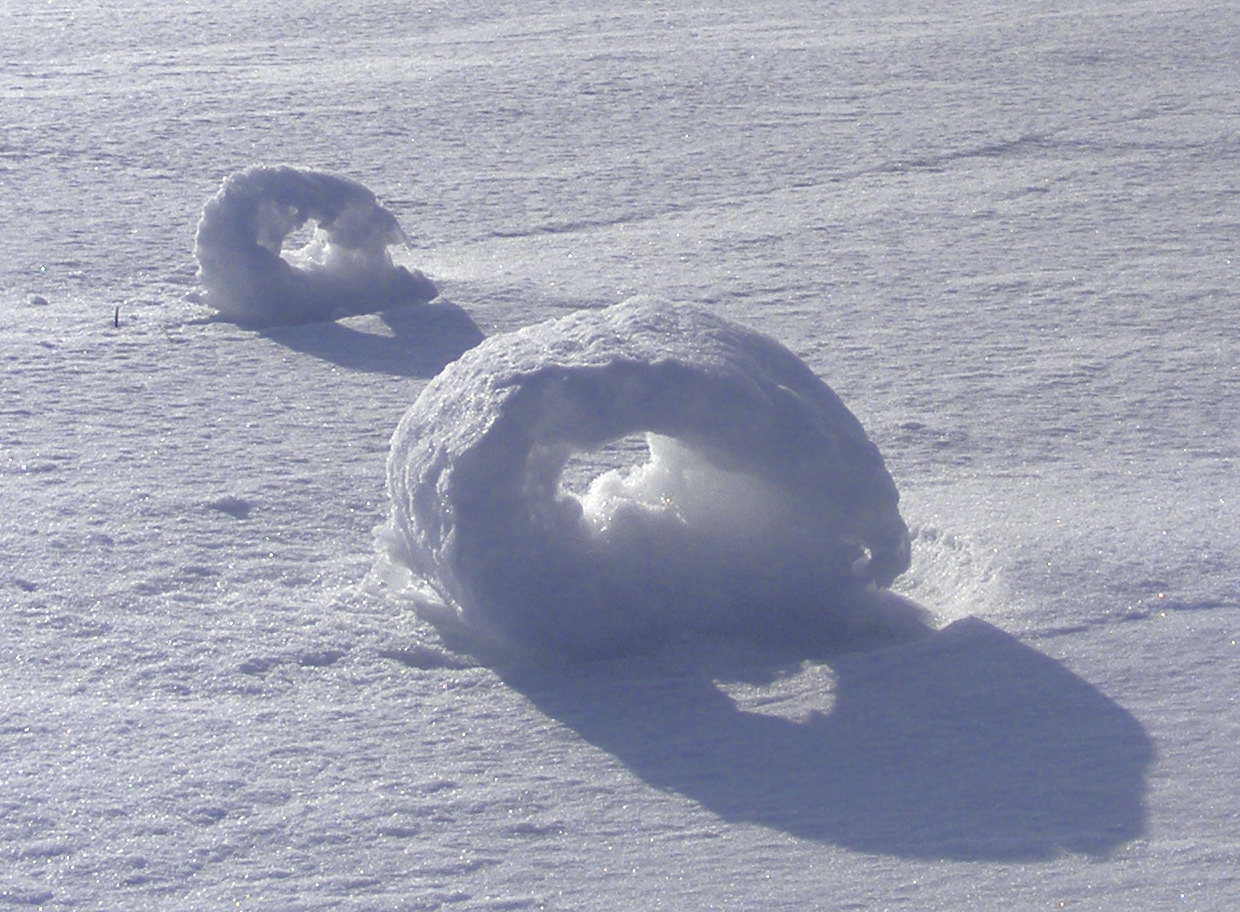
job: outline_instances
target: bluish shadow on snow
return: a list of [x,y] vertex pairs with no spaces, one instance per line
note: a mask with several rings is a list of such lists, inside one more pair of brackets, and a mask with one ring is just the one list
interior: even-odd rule
[[466,351],[480,343],[484,336],[467,312],[442,298],[427,303],[389,309],[370,316],[355,317],[346,322],[329,321],[264,329],[263,335],[289,348],[353,370],[417,377],[432,377]]
[[801,838],[830,842],[859,851],[903,857],[970,860],[1037,860],[1067,851],[1101,856],[1144,833],[1146,770],[1154,756],[1150,739],[1134,717],[1065,667],[983,621],[969,618],[915,643],[830,659],[837,683],[833,708],[798,721],[740,709],[706,674],[665,676],[625,673],[621,664],[584,664],[567,670],[509,673],[504,678],[545,712],[617,758],[648,784],[684,795],[727,821],[764,825]]

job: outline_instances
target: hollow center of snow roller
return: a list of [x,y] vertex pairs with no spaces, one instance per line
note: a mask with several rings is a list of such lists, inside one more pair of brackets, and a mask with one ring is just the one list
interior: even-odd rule
[[300,215],[294,208],[270,206],[260,222],[259,243],[294,268],[309,272],[322,271],[341,277],[362,277],[375,269],[393,269],[388,249],[397,242],[396,237],[383,232],[378,225],[366,226],[367,214],[346,210],[329,223],[315,217]]
[[[656,542],[675,529],[692,535],[719,553],[757,557],[777,565],[809,548],[821,547],[822,541],[806,541],[807,521],[788,492],[752,475],[719,467],[701,452],[671,436],[644,431],[614,439],[594,449],[536,448],[530,463],[544,463],[538,471],[559,475],[543,489],[554,493],[555,516],[576,526],[585,539],[600,547],[615,547],[642,539]],[[850,558],[854,572],[861,575],[869,559],[869,550],[859,543]]]
[[278,239],[273,237],[271,243],[263,245],[297,266],[308,251],[313,250],[315,246],[325,244],[327,240],[317,221],[310,219],[300,225],[296,225],[286,234]]
[[560,494],[575,497],[579,500],[585,497],[592,483],[602,475],[614,472],[628,472],[649,462],[650,456],[645,433],[635,433],[610,441],[595,449],[571,451],[561,471],[559,482]]

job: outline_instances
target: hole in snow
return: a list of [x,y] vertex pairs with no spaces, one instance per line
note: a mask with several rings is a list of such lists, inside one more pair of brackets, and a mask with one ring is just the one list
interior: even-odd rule
[[636,433],[608,442],[596,450],[573,453],[564,466],[560,479],[560,492],[581,500],[585,497],[593,482],[604,474],[615,471],[625,474],[650,461],[650,453],[646,433]]
[[315,220],[311,219],[295,228],[282,239],[279,252],[282,258],[294,265],[304,265],[304,260],[313,259],[313,251],[325,245],[326,240]]
[[696,533],[712,540],[721,538],[746,547],[763,547],[782,538],[787,530],[796,526],[788,499],[774,487],[750,475],[722,469],[678,439],[650,432],[623,436],[593,451],[572,454],[565,465],[559,480],[560,499],[576,499],[588,526],[597,534],[605,534],[619,518],[631,522],[663,524],[692,528]]

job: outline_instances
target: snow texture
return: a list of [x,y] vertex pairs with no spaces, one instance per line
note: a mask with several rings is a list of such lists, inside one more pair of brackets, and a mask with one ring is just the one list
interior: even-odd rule
[[[436,286],[420,273],[393,264],[388,247],[409,242],[393,214],[378,203],[374,194],[358,182],[325,173],[280,167],[257,166],[227,177],[218,193],[204,207],[194,247],[207,302],[224,319],[244,325],[265,326],[313,322],[378,311],[391,307],[428,301],[437,295]],[[309,222],[316,226],[313,235],[301,249],[284,252],[285,239]]]
[[[638,645],[664,632],[686,629],[768,630],[795,619],[830,636],[855,636],[868,627],[917,626],[916,613],[893,601],[884,617],[870,594],[909,568],[911,540],[897,507],[898,493],[878,450],[840,399],[801,361],[776,341],[694,307],[639,299],[598,311],[585,311],[486,341],[429,383],[394,434],[387,475],[393,508],[386,540],[395,560],[425,579],[455,608],[463,624],[486,634],[559,650],[590,653]],[[568,460],[634,434],[646,434],[650,457],[640,465],[606,471],[579,494],[565,488],[562,477]]]

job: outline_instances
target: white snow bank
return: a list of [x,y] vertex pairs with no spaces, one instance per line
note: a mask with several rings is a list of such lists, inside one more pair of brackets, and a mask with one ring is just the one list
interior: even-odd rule
[[[225,319],[242,324],[263,326],[326,320],[430,300],[438,294],[434,284],[422,274],[393,264],[388,247],[408,242],[394,215],[378,203],[374,194],[359,183],[329,174],[278,167],[259,166],[231,175],[204,208],[198,228],[195,247],[206,302]],[[314,234],[301,250],[283,250],[285,239],[308,222],[314,223]]]
[[[394,433],[388,468],[391,516],[379,539],[391,558],[435,589],[466,628],[490,637],[585,655],[633,647],[665,634],[691,629],[763,633],[778,630],[840,638],[910,620],[912,608],[898,599],[875,597],[875,585],[886,586],[910,564],[909,534],[897,508],[898,495],[879,452],[838,397],[802,362],[774,340],[695,308],[640,300],[570,316],[490,339],[452,364],[426,387]],[[644,431],[649,455],[642,464],[598,475],[580,496],[564,488],[561,475],[570,457]]]

